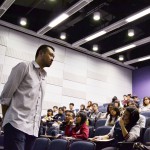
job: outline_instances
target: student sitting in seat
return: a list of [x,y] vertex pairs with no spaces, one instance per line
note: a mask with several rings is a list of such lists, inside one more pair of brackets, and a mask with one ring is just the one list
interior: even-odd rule
[[114,126],[116,122],[120,116],[120,112],[119,108],[115,107],[114,106],[110,112],[110,115],[108,117],[106,121],[105,126]]
[[113,142],[112,146],[116,147],[117,143],[123,141],[135,141],[140,135],[140,127],[137,123],[137,122],[139,119],[139,113],[137,109],[131,107],[127,107],[123,115],[117,123],[116,121],[116,123],[113,127],[109,133],[109,134],[102,136],[97,136],[92,139],[92,141],[99,140],[104,140],[114,138],[114,142]]

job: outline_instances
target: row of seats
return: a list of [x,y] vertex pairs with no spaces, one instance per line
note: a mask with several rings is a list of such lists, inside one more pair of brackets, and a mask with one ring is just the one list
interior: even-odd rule
[[96,148],[96,144],[92,142],[84,141],[72,141],[68,142],[70,141],[63,139],[58,139],[52,140],[52,141],[47,138],[38,138],[35,143],[33,147],[33,150],[80,150],[78,149],[87,150],[95,150]]

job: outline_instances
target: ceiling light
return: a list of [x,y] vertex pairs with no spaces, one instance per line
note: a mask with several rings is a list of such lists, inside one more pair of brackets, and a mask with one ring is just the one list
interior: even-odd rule
[[128,32],[128,36],[130,37],[134,36],[134,30],[133,29],[129,29]]
[[148,56],[138,59],[138,61],[144,61],[150,59],[150,56]]
[[126,46],[119,49],[115,50],[115,53],[118,53],[135,47],[137,46],[135,44],[131,44],[131,45]]
[[123,55],[119,55],[119,61],[123,61],[124,60],[124,56]]
[[102,35],[106,34],[106,31],[99,31],[101,32],[97,32],[97,33],[90,36],[84,39],[87,41],[90,41]]
[[92,51],[98,51],[99,48],[97,44],[94,44],[92,49],[94,50]]
[[27,24],[27,19],[25,18],[21,18],[20,23],[22,26],[26,26]]
[[69,17],[69,15],[64,13],[62,14],[52,21],[50,22],[48,26],[52,28],[56,26],[63,21]]
[[94,12],[93,19],[97,21],[100,20],[100,12]]
[[150,14],[150,8],[147,9],[136,14],[132,16],[127,18],[125,21],[127,22],[131,22],[144,16],[148,14]]
[[60,36],[60,37],[62,40],[66,39],[66,33],[64,32],[62,32]]

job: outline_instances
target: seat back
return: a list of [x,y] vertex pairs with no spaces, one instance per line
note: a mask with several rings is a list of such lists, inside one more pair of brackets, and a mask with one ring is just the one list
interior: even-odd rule
[[79,149],[86,150],[95,150],[96,146],[95,143],[86,141],[74,141],[74,142],[70,144],[70,146],[69,150],[81,150]]
[[51,140],[50,146],[49,144],[48,150],[68,150],[68,146],[69,144],[67,140],[63,139],[56,139],[52,141]]
[[99,127],[104,126],[106,122],[106,119],[100,119],[96,121],[95,125],[95,129]]
[[148,111],[144,111],[146,112],[141,112],[141,116],[142,115],[149,118],[150,116],[150,112]]
[[94,136],[94,126],[89,126],[89,138],[93,138]]
[[150,128],[147,128],[144,134],[144,136],[143,143],[146,144],[148,142],[150,142]]
[[50,140],[47,138],[37,138],[33,146],[33,149],[31,150],[47,150],[48,147],[50,143]]
[[103,127],[98,127],[95,131],[94,137],[95,136],[100,136],[105,135],[109,133],[112,127],[110,126],[101,126]]

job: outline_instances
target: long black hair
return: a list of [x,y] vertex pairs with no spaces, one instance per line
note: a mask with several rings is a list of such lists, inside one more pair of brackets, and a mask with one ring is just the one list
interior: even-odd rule
[[79,125],[79,126],[85,123],[87,119],[87,116],[85,112],[83,111],[79,111],[81,112],[78,112],[76,116],[77,116],[81,117],[81,121]]
[[127,126],[131,129],[135,124],[136,126],[136,124],[139,119],[139,111],[135,108],[131,107],[127,107],[126,109],[127,113],[128,111],[130,115],[129,118],[130,122],[129,123]]

